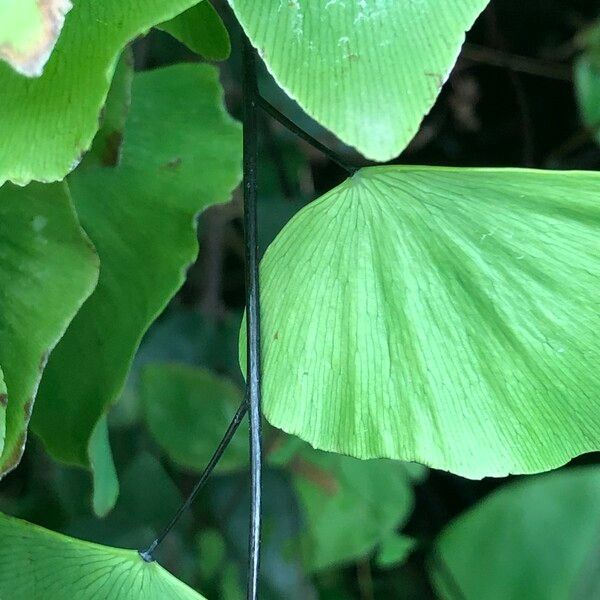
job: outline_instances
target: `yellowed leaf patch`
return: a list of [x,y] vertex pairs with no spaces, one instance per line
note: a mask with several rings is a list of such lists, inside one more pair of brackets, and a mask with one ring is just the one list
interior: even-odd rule
[[3,0],[0,4],[0,59],[4,60],[18,72],[29,77],[36,77],[41,75],[44,67],[53,50],[64,23],[66,13],[72,8],[71,0]]

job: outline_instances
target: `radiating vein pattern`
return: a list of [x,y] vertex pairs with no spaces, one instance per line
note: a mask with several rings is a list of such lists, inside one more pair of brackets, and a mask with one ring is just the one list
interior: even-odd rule
[[385,161],[399,154],[415,134],[424,115],[430,110],[458,55],[465,33],[489,0],[260,0],[229,0],[244,29],[281,87],[313,117],[343,140],[371,159]]
[[365,458],[386,457],[416,461],[474,478],[541,471],[558,466],[577,454],[600,448],[598,275],[600,263],[600,174],[505,170],[462,170],[416,167],[379,167],[364,170],[297,214],[268,250],[262,264],[264,339],[265,413],[272,423],[320,448]]
[[204,600],[201,596],[155,563],[145,563],[136,551],[107,547],[67,537],[6,515],[0,515],[0,597],[16,600]]

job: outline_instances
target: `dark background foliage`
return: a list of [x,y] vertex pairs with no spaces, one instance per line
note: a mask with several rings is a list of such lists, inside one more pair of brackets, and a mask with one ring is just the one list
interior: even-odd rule
[[[437,102],[408,149],[394,162],[433,165],[600,169],[600,149],[580,120],[573,88],[572,63],[579,51],[576,37],[597,15],[597,3],[591,0],[493,0],[469,34],[458,63]],[[89,506],[90,483],[87,474],[54,464],[35,439],[31,439],[21,467],[4,481],[0,490],[0,508],[43,525],[89,539],[127,545],[151,541],[153,531],[167,521],[182,495],[191,489],[196,475],[177,469],[162,456],[143,425],[128,414],[126,400],[111,415],[111,440],[121,481],[121,499],[115,511],[104,521],[93,518]],[[402,567],[380,570],[370,558],[311,577],[296,564],[289,566],[285,534],[302,526],[289,481],[283,473],[268,470],[265,479],[265,538],[263,580],[264,598],[428,598],[434,595],[426,571],[431,541],[451,519],[470,507],[507,480],[471,481],[433,470],[416,489],[416,508],[403,531],[420,541],[416,550]],[[236,357],[237,329],[244,301],[244,279],[240,197],[235,196],[231,204],[208,210],[200,220],[201,254],[183,289],[158,323],[186,308],[195,311],[206,325],[196,338],[197,355],[192,359],[241,382]],[[186,581],[200,585],[208,597],[236,598],[242,584],[248,502],[246,473],[217,477],[161,551],[160,560]],[[265,116],[261,121],[260,220],[262,251],[289,218],[302,206],[343,180],[345,174],[331,161]],[[184,60],[198,60],[165,33],[154,31],[134,44],[136,69],[147,69]],[[360,157],[303,114],[262,71],[261,85],[264,95],[301,126],[350,161],[361,162]],[[229,26],[234,48],[232,56],[221,68],[227,103],[233,115],[239,118],[241,105],[239,33],[224,2],[216,5]],[[209,559],[224,560],[217,545],[200,540],[201,552],[198,558],[198,536],[207,530],[219,530],[227,541],[227,554],[235,557],[228,572],[228,590],[199,564]],[[599,462],[597,453],[573,461],[578,464]]]

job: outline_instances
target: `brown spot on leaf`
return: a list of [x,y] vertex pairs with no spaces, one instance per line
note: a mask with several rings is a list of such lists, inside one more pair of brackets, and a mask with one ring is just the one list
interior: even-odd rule
[[[8,473],[16,468],[20,462],[23,454],[27,437],[27,432],[23,431],[15,443],[13,449],[10,454],[5,457],[3,453],[0,465],[0,478],[4,477]],[[5,445],[5,451],[7,448]]]
[[1,393],[0,396],[0,406],[6,408],[6,407],[8,403],[8,398],[7,394],[3,393]]
[[42,24],[40,29],[26,47],[18,47],[8,42],[0,43],[0,58],[8,62],[15,70],[24,75],[31,77],[40,76],[45,65],[55,45],[63,25],[66,13],[72,8],[71,0],[37,0],[38,9],[40,13]]
[[25,403],[23,409],[26,423],[27,422],[28,422],[31,416],[33,407],[34,399],[32,398]]
[[42,373],[47,363],[49,355],[49,351],[44,351],[41,356],[40,359],[38,367],[40,373]]
[[179,168],[179,167],[182,163],[182,158],[178,157],[164,164],[163,167],[170,170],[175,170]]
[[304,478],[323,490],[329,495],[335,495],[339,490],[339,484],[332,474],[301,458],[297,457],[291,465],[292,472]]

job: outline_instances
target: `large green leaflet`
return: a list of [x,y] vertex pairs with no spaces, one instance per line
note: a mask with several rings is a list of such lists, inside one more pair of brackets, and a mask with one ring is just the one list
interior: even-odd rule
[[71,8],[71,2],[67,0],[3,0],[0,4],[0,57],[21,74],[32,77],[41,75],[43,68],[51,53],[62,28],[65,15]]
[[304,558],[307,568],[317,571],[329,568],[363,557],[389,536],[409,517],[413,507],[413,497],[411,476],[405,465],[399,462],[387,460],[361,461],[354,458],[314,450],[306,444],[302,444],[301,448],[287,464],[293,475],[293,484],[298,496],[305,523],[302,529],[305,533],[302,540]]
[[370,159],[387,161],[400,153],[417,131],[423,117],[429,111],[457,58],[466,32],[489,0],[322,0],[318,2],[314,0],[229,0],[241,24],[278,83],[307,113]]
[[517,600],[528,599],[563,600],[567,598],[593,599],[600,596],[598,573],[598,541],[600,533],[600,512],[597,505],[600,492],[600,468],[587,467],[554,473],[526,480],[503,488],[451,523],[438,538],[430,563],[432,578],[441,597],[450,600],[461,598],[468,600]]
[[72,318],[93,289],[98,278],[98,260],[93,248],[78,222],[65,186],[61,184],[43,185],[34,183],[24,189],[6,183],[0,190],[0,361],[8,396],[6,408],[6,434],[4,447],[0,459],[0,476],[14,468],[20,460],[25,443],[27,426],[40,379],[49,354],[64,332]]
[[[243,398],[241,390],[228,380],[218,377],[207,370],[176,364],[150,364],[142,370],[141,393],[147,425],[154,438],[170,457],[182,467],[199,471],[203,470],[213,454]],[[243,421],[217,466],[218,471],[225,472],[244,468],[248,462],[248,451],[247,446],[248,432],[247,421]]]
[[386,457],[419,462],[472,478],[542,471],[561,465],[575,455],[600,448],[600,413],[597,406],[600,383],[598,294],[600,266],[600,173],[587,172],[399,167],[377,167],[363,170],[297,214],[267,251],[261,267],[263,330],[264,412],[271,423],[310,442],[314,447],[364,458]]
[[34,180],[49,182],[61,179],[74,168],[90,145],[98,126],[98,118],[106,97],[117,60],[124,46],[151,26],[169,19],[193,5],[198,0],[148,0],[142,3],[132,0],[78,0],[68,15],[61,35],[41,77],[34,80],[28,80],[17,74],[6,64],[0,63],[0,130],[2,134],[2,144],[0,148],[0,186],[7,178],[21,185]]
[[98,421],[120,393],[141,336],[185,280],[185,270],[198,254],[194,218],[199,211],[213,204],[226,201],[241,177],[241,144],[240,127],[225,111],[216,69],[207,65],[184,64],[140,74],[134,79],[133,100],[126,128],[121,164],[113,168],[92,167],[76,173],[69,179],[75,205],[83,225],[96,245],[102,264],[98,287],[83,307],[51,357],[40,391],[40,401],[34,417],[34,428],[54,456],[64,461],[87,466],[90,436]]
[[0,515],[0,597],[14,600],[202,600],[202,596],[177,579],[155,562],[150,563],[144,562],[136,551],[107,547],[67,537],[24,521],[4,515]]

